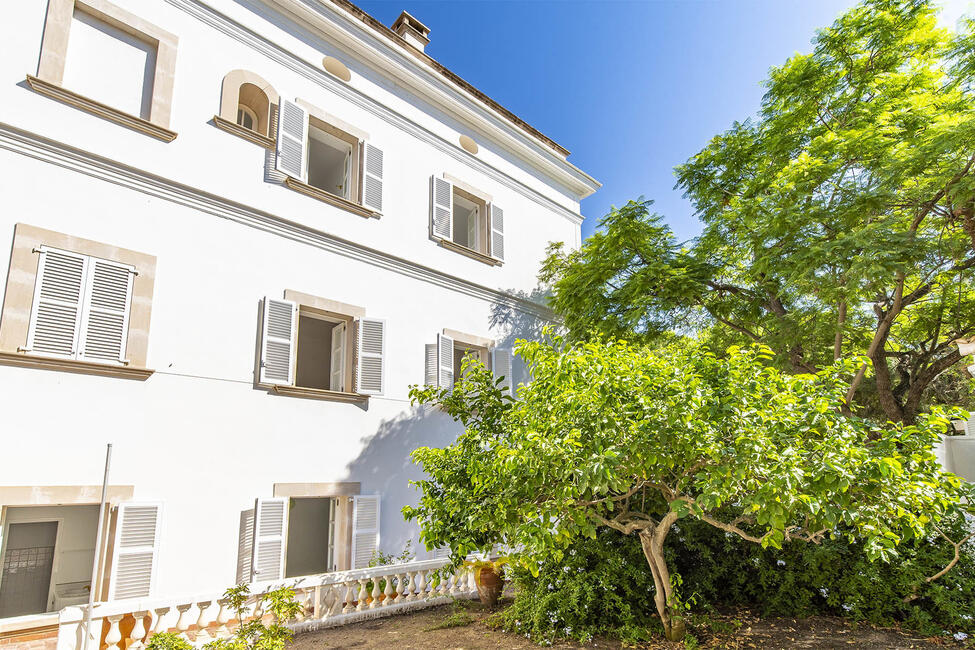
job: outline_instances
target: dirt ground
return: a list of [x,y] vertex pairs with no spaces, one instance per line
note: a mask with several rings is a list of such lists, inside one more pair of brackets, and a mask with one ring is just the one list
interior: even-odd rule
[[[483,622],[492,612],[475,602],[458,616],[451,606],[436,607],[412,613],[364,622],[296,636],[288,650],[319,650],[345,648],[365,649],[378,648],[449,650],[533,650],[540,647],[524,638],[492,629]],[[778,649],[782,648],[831,649],[865,648],[871,650],[897,650],[956,647],[961,646],[948,638],[928,639],[902,630],[874,628],[864,625],[854,626],[842,619],[815,617],[807,619],[759,618],[743,612],[732,615],[713,617],[713,629],[724,630],[720,633],[699,629],[691,630],[703,648],[751,649]],[[617,641],[601,639],[589,644],[563,643],[551,646],[562,649],[578,648],[617,649],[624,647]],[[655,649],[677,649],[683,645],[660,641],[639,647]],[[455,627],[440,628],[454,614],[453,621],[466,623]]]

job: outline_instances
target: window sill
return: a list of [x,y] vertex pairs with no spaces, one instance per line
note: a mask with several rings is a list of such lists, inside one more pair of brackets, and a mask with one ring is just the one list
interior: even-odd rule
[[126,127],[167,142],[171,142],[177,137],[177,133],[139,117],[121,111],[47,81],[31,75],[27,75],[26,80],[33,90],[41,94],[114,122]]
[[461,254],[491,266],[500,266],[504,263],[502,261],[469,248],[449,240],[437,238],[438,243],[443,247],[447,249]]
[[303,398],[316,399],[349,403],[362,403],[368,401],[370,396],[362,394],[341,392],[322,389],[307,388],[287,385],[273,385],[270,390],[276,394]]
[[225,119],[217,115],[213,115],[213,121],[216,127],[262,147],[273,151],[275,148],[275,140],[249,129],[243,127],[235,123]]
[[21,353],[0,352],[0,364],[44,369],[138,380],[143,382],[150,377],[155,371],[151,369],[118,365],[119,366],[79,360],[34,356]]
[[366,207],[325,191],[293,178],[287,177],[283,183],[289,188],[334,206],[351,212],[365,218],[378,218],[382,215]]

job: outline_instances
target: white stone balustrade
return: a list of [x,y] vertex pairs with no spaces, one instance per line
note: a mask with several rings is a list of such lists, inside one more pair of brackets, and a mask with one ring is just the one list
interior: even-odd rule
[[[303,606],[302,613],[286,624],[296,632],[309,631],[446,603],[453,598],[472,598],[477,596],[471,569],[462,567],[453,575],[435,577],[438,571],[449,563],[446,559],[437,559],[251,584],[251,593],[259,595],[283,586],[295,590],[296,600]],[[230,637],[240,623],[224,598],[223,590],[186,598],[136,599],[97,604],[92,613],[90,650],[138,650],[145,647],[153,635],[163,632],[176,632],[196,647],[215,639]],[[59,613],[58,650],[81,650],[84,632],[84,606],[67,607]],[[250,620],[265,614],[252,596],[244,620]],[[122,622],[129,615],[136,621],[130,632]],[[100,638],[102,630],[107,630],[104,644],[99,648],[94,640]]]

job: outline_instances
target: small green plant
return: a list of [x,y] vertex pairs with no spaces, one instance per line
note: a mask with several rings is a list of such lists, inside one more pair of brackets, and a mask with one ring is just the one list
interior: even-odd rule
[[147,650],[192,650],[192,645],[177,633],[168,632],[164,632],[152,636],[146,646]]
[[470,614],[468,610],[470,605],[469,601],[454,600],[452,607],[452,612],[448,615],[439,623],[428,628],[427,631],[469,626],[476,621],[475,617]]
[[233,637],[226,639],[219,639],[208,643],[203,646],[205,650],[282,650],[294,634],[283,623],[295,617],[301,610],[301,605],[296,601],[294,591],[287,587],[281,587],[257,596],[257,606],[272,616],[272,622],[267,626],[262,619],[245,620],[249,615],[247,604],[251,597],[249,585],[241,584],[227,590],[224,596],[240,623]]
[[408,540],[404,548],[399,554],[386,553],[377,548],[368,564],[369,567],[374,567],[407,562],[415,558],[415,554],[412,547],[412,540]]

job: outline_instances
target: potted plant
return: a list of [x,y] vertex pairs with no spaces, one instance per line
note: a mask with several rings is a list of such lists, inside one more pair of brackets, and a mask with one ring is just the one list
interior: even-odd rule
[[508,562],[507,558],[498,558],[494,560],[486,559],[465,562],[465,566],[473,567],[476,586],[481,603],[488,606],[495,606],[500,598],[504,585],[503,568]]

